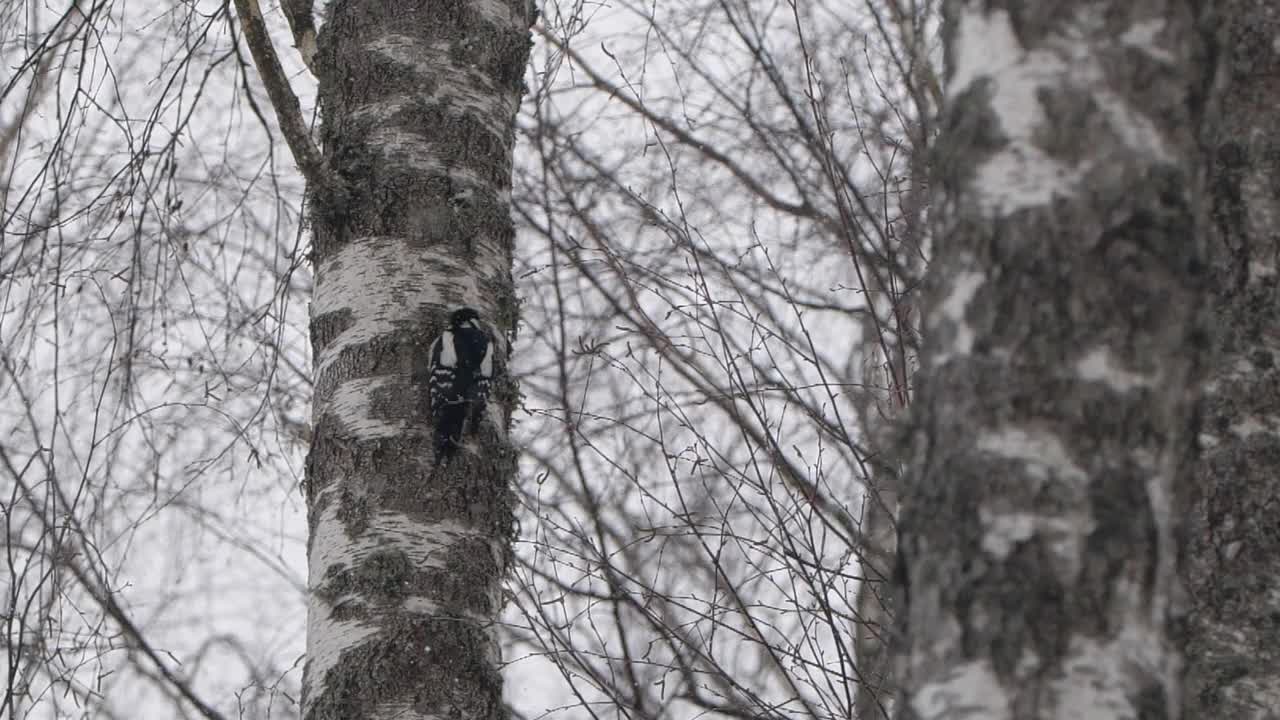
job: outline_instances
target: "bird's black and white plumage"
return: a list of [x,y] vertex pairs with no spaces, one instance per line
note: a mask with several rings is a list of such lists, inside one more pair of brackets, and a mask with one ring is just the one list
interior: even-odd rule
[[493,370],[493,338],[481,322],[477,310],[463,306],[450,314],[448,326],[431,347],[428,384],[430,409],[435,428],[436,464],[447,462],[460,447],[464,431],[475,432],[485,411]]

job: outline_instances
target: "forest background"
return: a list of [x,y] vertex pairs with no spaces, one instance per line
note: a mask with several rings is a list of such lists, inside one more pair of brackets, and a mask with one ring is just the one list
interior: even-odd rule
[[[542,7],[517,130],[511,209],[519,230],[513,269],[522,314],[509,368],[523,392],[512,435],[522,452],[517,481],[519,532],[500,633],[507,702],[518,717],[878,717],[890,714],[887,643],[896,510],[922,333],[920,289],[931,257],[928,160],[944,103],[943,24],[938,3],[681,0],[661,3],[549,3]],[[308,311],[312,288],[304,188],[229,3],[79,2],[66,9],[12,0],[0,4],[0,349],[0,469],[6,539],[3,577],[4,708],[13,717],[299,717],[307,600],[304,479],[312,388]],[[1201,167],[1214,175],[1213,218],[1228,253],[1209,256],[1224,280],[1202,296],[1228,320],[1207,403],[1203,495],[1188,501],[1192,549],[1191,702],[1238,703],[1264,718],[1280,685],[1273,633],[1278,532],[1259,519],[1275,494],[1265,479],[1211,492],[1222,477],[1264,477],[1274,461],[1270,354],[1274,276],[1275,129],[1260,98],[1279,63],[1275,11],[1241,0],[1205,33],[1222,41],[1218,85],[1257,115],[1226,116]],[[308,120],[314,122],[315,88],[280,8],[262,5],[271,37]]]

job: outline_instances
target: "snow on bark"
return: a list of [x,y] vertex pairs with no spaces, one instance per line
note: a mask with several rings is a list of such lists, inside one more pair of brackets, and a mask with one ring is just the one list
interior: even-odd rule
[[925,340],[899,528],[900,631],[901,718],[1159,719],[1180,713],[1179,653],[1169,637],[1177,593],[1174,490],[1186,478],[1205,343],[1202,229],[1205,225],[1201,132],[1211,71],[1197,62],[1203,55],[1191,0],[1118,0],[1084,3],[947,1],[944,36],[951,68],[935,163],[934,237],[939,238],[926,280]]

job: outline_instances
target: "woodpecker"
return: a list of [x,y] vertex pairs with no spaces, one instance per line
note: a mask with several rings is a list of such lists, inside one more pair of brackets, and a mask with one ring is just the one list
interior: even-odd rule
[[477,310],[463,306],[449,315],[449,326],[431,345],[428,384],[430,412],[436,428],[435,443],[436,465],[446,462],[456,454],[465,431],[475,434],[485,410],[493,371],[492,354],[494,343],[490,333],[481,322]]

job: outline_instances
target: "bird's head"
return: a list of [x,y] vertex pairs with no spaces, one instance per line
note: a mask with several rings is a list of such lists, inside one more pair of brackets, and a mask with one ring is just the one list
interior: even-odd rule
[[461,307],[450,314],[449,322],[451,327],[455,329],[466,327],[477,329],[481,329],[480,318],[479,314],[474,308],[468,307]]

